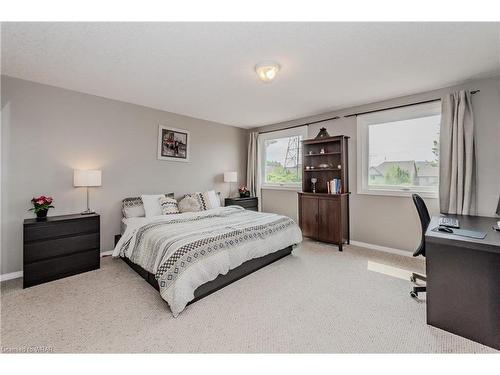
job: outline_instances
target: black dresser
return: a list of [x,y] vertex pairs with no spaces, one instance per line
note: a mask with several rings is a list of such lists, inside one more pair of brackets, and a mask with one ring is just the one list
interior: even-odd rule
[[24,288],[99,268],[100,264],[100,216],[96,214],[84,215],[77,214],[47,217],[43,222],[36,219],[24,219],[23,283]]
[[241,198],[236,197],[234,198],[225,198],[225,206],[233,205],[237,205],[242,207],[248,210],[258,211],[258,199],[257,197],[253,197]]

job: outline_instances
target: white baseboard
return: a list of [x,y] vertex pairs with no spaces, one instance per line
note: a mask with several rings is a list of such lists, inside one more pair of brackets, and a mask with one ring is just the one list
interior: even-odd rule
[[[16,271],[18,272],[14,272],[0,275],[0,282],[18,278],[23,277],[23,271]],[[114,250],[110,250],[110,251],[101,252],[100,255],[101,257],[106,256],[112,255],[113,251]]]
[[413,255],[411,252],[393,248],[366,243],[365,242],[353,241],[351,239],[350,244],[352,245],[375,250],[389,253],[408,257],[413,257]]
[[113,251],[114,250],[110,250],[110,251],[101,252],[100,255],[101,257],[105,256],[109,256],[112,255]]
[[0,281],[5,281],[22,277],[23,275],[23,271],[16,271],[18,272],[14,272],[0,275]]

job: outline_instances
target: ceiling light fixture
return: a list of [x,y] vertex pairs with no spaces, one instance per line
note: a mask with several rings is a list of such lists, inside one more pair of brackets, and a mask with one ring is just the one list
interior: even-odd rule
[[264,63],[260,63],[255,66],[255,70],[260,79],[265,83],[270,82],[275,78],[277,74],[280,69],[280,65],[278,63],[272,62],[266,62]]

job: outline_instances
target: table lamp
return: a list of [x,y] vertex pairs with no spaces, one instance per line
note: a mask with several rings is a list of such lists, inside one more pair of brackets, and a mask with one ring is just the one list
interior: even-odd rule
[[230,184],[228,197],[231,197],[231,192],[232,184],[233,182],[237,182],[237,172],[235,171],[231,171],[229,172],[224,172],[224,182],[228,183]]
[[74,187],[86,187],[87,207],[88,208],[84,211],[80,213],[84,215],[96,213],[90,209],[89,204],[89,187],[96,187],[101,186],[101,177],[102,175],[101,170],[74,170],[74,184],[73,182]]

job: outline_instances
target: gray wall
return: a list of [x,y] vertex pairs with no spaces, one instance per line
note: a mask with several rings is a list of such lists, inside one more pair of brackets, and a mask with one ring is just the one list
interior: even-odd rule
[[[246,177],[246,161],[247,131],[242,129],[67,90],[8,77],[2,75],[1,84],[2,128],[1,132],[2,162],[2,201],[1,274],[22,270],[22,223],[24,218],[34,217],[28,210],[32,196],[43,194],[53,196],[55,208],[48,214],[53,215],[81,212],[85,207],[85,189],[72,187],[73,169],[102,168],[102,187],[91,189],[91,207],[101,214],[101,251],[107,251],[113,248],[113,236],[120,231],[120,200],[125,197],[149,193],[173,192],[178,196],[185,193],[215,188],[227,194],[228,185],[222,183],[222,172],[232,170],[238,171],[239,180],[244,184]],[[157,132],[159,123],[189,130],[191,138],[191,163],[157,161]]]
[[[473,96],[473,105],[477,146],[478,186],[478,215],[493,216],[500,195],[500,78],[483,80],[473,81],[462,85],[341,110],[327,113],[322,115],[299,119],[269,126],[260,129],[270,130],[335,116],[342,116],[347,114],[437,98],[444,94],[461,88],[480,89],[481,92]],[[345,134],[351,137],[349,144],[349,170],[351,195],[350,199],[351,217],[351,240],[410,251],[414,250],[418,243],[420,234],[418,218],[409,198],[366,195],[356,194],[356,171],[356,117],[344,118],[309,126],[309,137],[315,137],[320,127],[325,126],[331,135]],[[262,190],[262,207],[264,211],[282,213],[297,218],[297,193],[292,191]],[[438,199],[425,199],[430,211],[435,214],[439,212]]]

